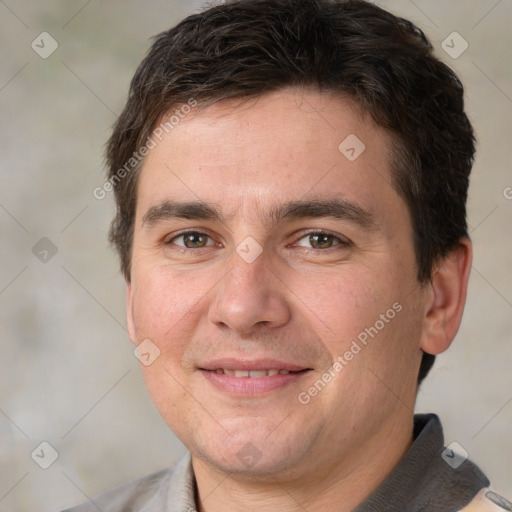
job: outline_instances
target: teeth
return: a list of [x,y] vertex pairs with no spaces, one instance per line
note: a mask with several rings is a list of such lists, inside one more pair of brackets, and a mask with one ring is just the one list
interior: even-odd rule
[[262,370],[258,371],[250,371],[249,374],[250,377],[264,377],[268,376],[268,374],[267,370]]
[[227,375],[241,378],[245,377],[254,378],[260,378],[268,376],[282,375],[286,375],[291,372],[288,370],[269,369],[267,370],[254,370],[250,371],[244,370],[218,369],[213,371],[217,374],[223,374]]

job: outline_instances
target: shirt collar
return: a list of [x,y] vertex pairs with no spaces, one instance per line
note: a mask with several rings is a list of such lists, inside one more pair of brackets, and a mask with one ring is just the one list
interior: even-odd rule
[[489,481],[477,466],[467,459],[462,462],[459,457],[455,465],[449,459],[454,459],[453,452],[445,451],[442,427],[438,417],[434,413],[414,416],[414,442],[409,450],[392,473],[377,490],[368,497],[354,512],[403,511],[413,512],[418,511],[441,512],[461,510],[481,489],[489,485]]
[[[481,489],[489,485],[489,481],[477,466],[467,459],[456,468],[449,465],[446,455],[443,459],[444,441],[442,428],[438,417],[432,414],[414,416],[414,442],[409,450],[392,473],[375,492],[370,495],[354,512],[366,512],[397,511],[419,512],[423,511],[436,512],[456,511],[465,507]],[[167,502],[169,512],[196,512],[195,495],[195,482],[190,455],[188,452],[173,472],[169,482]]]

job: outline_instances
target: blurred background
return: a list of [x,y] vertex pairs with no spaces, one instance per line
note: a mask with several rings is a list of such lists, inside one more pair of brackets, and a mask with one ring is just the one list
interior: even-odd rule
[[[59,511],[120,483],[174,464],[185,451],[157,414],[145,390],[125,327],[124,290],[116,256],[107,243],[107,229],[114,210],[111,192],[102,201],[94,197],[93,190],[104,183],[103,149],[112,125],[123,106],[132,74],[148,49],[151,37],[204,6],[202,1],[66,0],[0,0],[0,237],[0,512]],[[512,498],[512,145],[509,138],[512,132],[512,2],[505,0],[392,0],[374,2],[417,23],[430,36],[439,56],[458,72],[466,86],[468,112],[478,134],[479,148],[470,188],[469,219],[475,254],[466,313],[460,331],[451,349],[440,357],[419,394],[417,412],[437,412],[444,423],[446,443],[458,442],[490,477],[497,491]]]

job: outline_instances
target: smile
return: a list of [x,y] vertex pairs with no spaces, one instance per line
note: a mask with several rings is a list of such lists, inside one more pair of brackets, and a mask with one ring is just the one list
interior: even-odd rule
[[[208,368],[199,368],[200,372],[213,387],[229,395],[248,398],[267,395],[290,386],[297,386],[311,370],[310,368],[301,368],[297,366],[268,361],[264,366],[264,362],[254,363],[245,363],[238,361],[212,366]],[[281,366],[290,366],[285,369]]]
[[235,377],[240,378],[254,378],[271,377],[277,375],[287,375],[291,373],[299,373],[297,372],[291,372],[290,370],[282,369],[276,369],[250,370],[228,369],[220,368],[212,371],[219,375],[226,375]]

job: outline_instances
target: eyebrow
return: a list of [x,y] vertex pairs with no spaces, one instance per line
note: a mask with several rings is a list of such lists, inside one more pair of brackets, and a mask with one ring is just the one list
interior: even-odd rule
[[[357,204],[346,200],[336,199],[323,200],[319,199],[292,201],[273,206],[266,212],[261,211],[261,217],[265,223],[275,225],[281,222],[309,218],[333,218],[347,221],[369,230],[377,229],[377,222],[375,216],[370,210],[365,209]],[[142,221],[142,226],[146,225],[150,227],[167,220],[180,219],[215,221],[226,224],[226,219],[217,205],[199,201],[182,202],[176,201],[163,201],[162,203],[150,207],[144,215]]]

